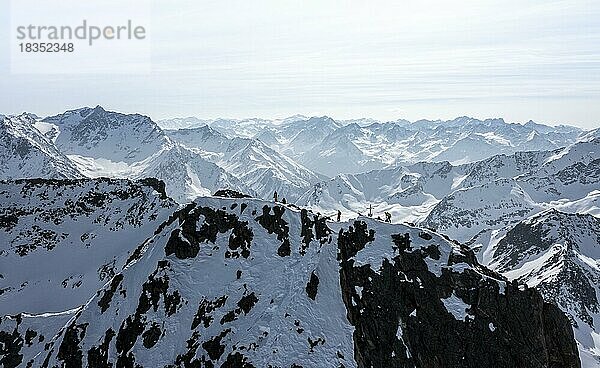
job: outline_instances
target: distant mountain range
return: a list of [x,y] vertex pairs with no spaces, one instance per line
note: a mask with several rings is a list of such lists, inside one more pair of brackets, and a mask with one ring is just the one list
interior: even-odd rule
[[[412,123],[404,120],[383,123],[370,119],[336,121],[328,117],[313,117],[295,116],[287,119],[271,121],[262,119],[230,120],[221,119],[213,120],[184,119],[192,126],[207,125],[231,137],[235,136],[259,139],[314,171],[331,177],[341,173],[352,174],[399,164],[408,164],[422,161],[435,162],[448,161],[453,164],[458,164],[481,160],[499,154],[510,154],[521,151],[538,150],[549,150],[566,146],[577,141],[585,132],[578,128],[567,126],[550,127],[530,121],[524,124],[507,123],[502,119],[491,119],[481,120],[463,117],[448,121],[420,120]],[[162,120],[159,125],[168,128],[182,128],[182,119]]]

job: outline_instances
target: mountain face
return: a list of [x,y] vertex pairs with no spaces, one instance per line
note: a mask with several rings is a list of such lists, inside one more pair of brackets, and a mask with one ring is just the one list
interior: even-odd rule
[[[46,366],[132,367],[137,366],[201,367],[326,366],[362,367],[383,366],[406,367],[581,367],[570,322],[558,308],[545,302],[537,291],[509,281],[477,263],[474,252],[426,230],[363,218],[351,222],[335,223],[311,212],[249,198],[199,198],[165,218],[158,215],[156,229],[132,228],[140,242],[124,241],[132,251],[125,263],[103,286],[92,292],[79,308],[57,313],[35,314],[22,313],[3,317],[0,324],[0,361],[5,367]],[[119,206],[103,208],[106,218],[114,219],[144,196],[120,193]],[[7,203],[23,201],[48,201],[37,186],[38,195],[27,197],[13,189],[0,199]],[[135,183],[94,180],[81,182],[85,189],[98,184],[98,196],[106,191],[105,185],[136,189]],[[135,219],[145,218],[166,204],[159,193],[155,208],[147,205],[128,212]],[[50,182],[48,186],[67,193],[74,182]],[[61,258],[61,265],[68,268],[77,258]],[[90,249],[97,249],[103,242],[90,237]],[[79,205],[72,207],[85,214],[87,206]],[[34,185],[28,182],[9,185]]]
[[62,114],[46,118],[43,122],[57,126],[60,132],[55,142],[57,147],[65,154],[97,158],[118,162],[132,163],[141,161],[147,158],[167,144],[167,139],[163,132],[150,118],[137,114],[128,115],[104,110],[101,106],[94,108],[84,108],[66,112]]
[[490,255],[489,266],[509,277],[539,290],[545,300],[557,304],[569,317],[574,328],[584,366],[598,366],[599,362],[598,322],[600,317],[599,288],[600,278],[600,219],[588,214],[569,214],[554,210],[548,210],[523,221],[517,224],[488,251]]
[[460,241],[467,241],[482,231],[492,228],[503,228],[526,217],[534,212],[537,206],[514,180],[508,179],[500,179],[479,186],[458,190],[443,198],[431,211],[421,224],[426,227],[435,229],[440,232]]
[[17,116],[0,116],[0,179],[11,179],[32,177],[49,178],[77,178],[83,176],[72,162],[54,146],[52,142],[33,125],[37,118],[30,114],[24,114]]
[[[520,221],[536,212],[549,208],[555,208],[570,212],[586,212],[594,209],[594,202],[589,200],[591,195],[600,186],[600,140],[596,139],[589,142],[580,142],[559,150],[515,154],[509,157],[495,157],[470,165],[469,174],[462,179],[455,191],[443,197],[421,224],[425,226],[432,227],[460,241],[467,241],[482,231],[499,229]],[[503,177],[491,181],[495,177]]]
[[304,121],[295,121],[282,127],[282,130],[285,136],[292,137],[287,143],[290,151],[296,153],[304,153],[308,151],[318,143],[319,143],[322,138],[327,136],[340,128],[340,125],[331,118],[325,116],[323,117],[313,117]]
[[582,193],[586,194],[600,187],[600,137],[587,141],[583,141],[556,151],[537,169],[519,179],[527,189],[532,193],[532,197],[539,201],[552,201],[566,198],[573,199],[578,199],[582,197]]
[[270,198],[276,190],[281,198],[286,198],[290,201],[294,201],[311,186],[324,178],[316,174],[282,154],[269,147],[259,140],[246,138],[229,138],[217,131],[207,126],[197,128],[176,130],[166,132],[173,140],[194,151],[223,168],[244,183],[261,198]]
[[299,155],[297,159],[308,167],[312,168],[316,171],[324,174],[330,176],[340,173],[346,173],[353,174],[381,168],[384,166],[381,161],[372,157],[361,150],[352,137],[352,131],[362,129],[356,124],[352,124],[347,126],[340,128],[341,132],[337,130],[322,138],[316,137],[316,141],[321,143],[316,145],[310,150]]
[[174,145],[161,151],[154,157],[142,166],[142,171],[135,176],[143,178],[157,178],[166,182],[166,192],[179,203],[185,203],[192,200],[198,196],[208,196],[220,189],[232,189],[248,193],[255,194],[248,186],[219,166],[205,159],[200,155],[184,147],[178,145]]
[[254,194],[253,190],[227,171],[199,154],[171,140],[163,130],[149,118],[138,114],[127,115],[108,111],[99,106],[95,108],[83,108],[48,118],[34,124],[43,126],[45,130],[54,136],[53,140],[58,150],[65,153],[77,168],[87,177],[108,177],[138,179],[152,177],[165,181],[168,195],[180,203],[185,203],[199,195],[208,195],[220,189],[230,188]]
[[61,181],[46,179],[25,179],[16,181],[0,181],[0,297],[0,314],[63,312],[78,307],[121,270],[137,246],[150,236],[152,231],[176,209],[176,204],[165,196],[163,183],[149,179],[136,182],[102,179],[95,180],[83,179]]

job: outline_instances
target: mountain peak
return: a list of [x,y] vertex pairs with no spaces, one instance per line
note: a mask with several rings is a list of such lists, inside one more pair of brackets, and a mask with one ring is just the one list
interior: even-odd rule
[[317,117],[318,116],[314,116],[310,118],[307,121],[308,124],[321,124],[334,126],[338,126],[337,122],[332,118],[327,116],[323,116]]
[[28,136],[30,137],[34,134],[33,129],[34,131],[33,125],[37,119],[36,115],[24,112],[18,115],[7,116],[3,116],[0,120],[0,125],[5,129],[11,129],[12,133],[18,134],[24,137]]
[[353,122],[341,128],[341,129],[348,130],[360,130],[361,128],[361,127],[358,123],[354,122]]
[[43,122],[56,125],[60,128],[60,133],[55,142],[60,149],[68,154],[95,159],[105,159],[116,163],[121,162],[131,163],[141,161],[154,154],[170,142],[158,125],[147,116],[136,114],[126,114],[104,110],[100,105],[94,108],[85,108],[68,111],[62,114],[45,118]]
[[40,117],[37,115],[33,113],[27,112],[22,112],[21,114],[17,115],[17,117],[31,121],[35,121],[40,120]]

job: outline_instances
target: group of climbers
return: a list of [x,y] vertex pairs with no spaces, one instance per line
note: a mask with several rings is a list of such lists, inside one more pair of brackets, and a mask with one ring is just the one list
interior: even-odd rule
[[[384,213],[385,217],[385,222],[390,223],[392,222],[391,216],[392,218],[392,216],[390,212],[385,211]],[[373,208],[372,204],[369,204],[368,213],[368,217],[373,217]],[[376,217],[378,218],[376,219],[381,220],[381,217],[379,216]]]
[[[278,202],[278,195],[277,191],[275,191],[273,196],[274,200],[274,202]],[[287,201],[285,197],[281,200],[281,203],[285,205],[286,203],[287,205]]]
[[[384,213],[385,217],[385,222],[389,223],[393,222],[391,218],[392,216],[390,212],[385,211]],[[372,204],[369,204],[369,206],[368,211],[369,209],[368,215],[369,217],[373,217],[373,208]],[[342,213],[339,209],[337,212],[337,222],[340,222]],[[275,191],[273,196],[274,202],[278,202],[278,195],[277,191]],[[281,201],[282,204],[287,204],[287,202],[285,198],[284,197]],[[377,219],[381,220],[381,219],[378,215]]]

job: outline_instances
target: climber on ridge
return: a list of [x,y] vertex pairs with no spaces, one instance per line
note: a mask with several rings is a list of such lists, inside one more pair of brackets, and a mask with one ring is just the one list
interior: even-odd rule
[[277,191],[275,191],[273,196],[274,200],[274,202],[278,202],[278,195]]
[[337,212],[337,222],[340,222],[341,220],[341,212],[339,209]]
[[385,217],[385,222],[391,223],[392,222],[391,219],[391,213],[390,213],[386,211],[385,213],[384,211]]

